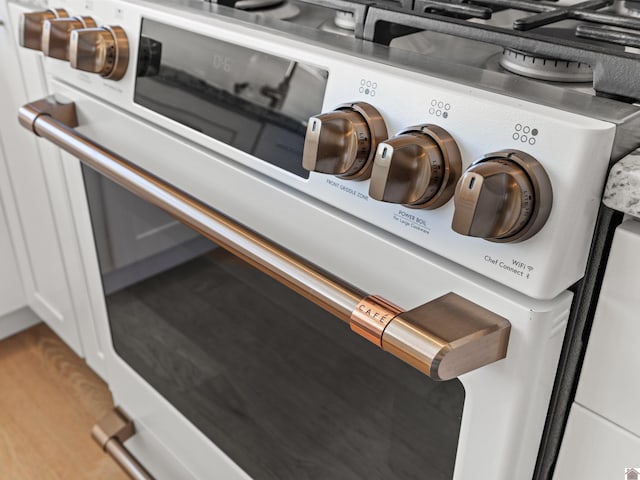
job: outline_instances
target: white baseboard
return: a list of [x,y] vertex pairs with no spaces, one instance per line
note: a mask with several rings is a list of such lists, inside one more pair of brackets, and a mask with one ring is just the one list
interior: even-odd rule
[[24,307],[8,313],[0,317],[0,340],[4,339],[32,326],[42,321],[29,307]]

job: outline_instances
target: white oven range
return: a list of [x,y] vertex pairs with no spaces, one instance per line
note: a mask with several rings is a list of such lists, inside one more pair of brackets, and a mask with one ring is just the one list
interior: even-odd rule
[[51,99],[35,102],[21,110],[22,124],[62,147],[87,276],[89,295],[114,399],[134,422],[136,433],[114,450],[137,464],[129,470],[160,479],[191,478],[493,478],[532,478],[572,298],[570,287],[584,275],[604,177],[622,125],[638,116],[636,107],[578,92],[457,66],[280,21],[202,3],[60,0],[47,15],[26,16],[21,42],[40,26],[46,40],[30,46],[44,48]]

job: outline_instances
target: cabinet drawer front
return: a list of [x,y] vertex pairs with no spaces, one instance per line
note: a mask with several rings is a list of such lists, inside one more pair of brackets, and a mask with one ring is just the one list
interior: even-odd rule
[[623,479],[626,469],[634,467],[639,471],[640,459],[640,438],[586,409],[574,403],[571,413],[553,480],[579,479],[584,480]]

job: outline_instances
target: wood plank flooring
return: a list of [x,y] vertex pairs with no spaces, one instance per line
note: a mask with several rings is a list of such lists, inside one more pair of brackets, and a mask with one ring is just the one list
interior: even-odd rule
[[128,478],[108,455],[104,454],[90,437],[90,430],[94,423],[112,407],[113,402],[106,384],[89,369],[84,362],[71,350],[44,324],[39,324],[21,333],[0,342],[0,480],[124,480]]

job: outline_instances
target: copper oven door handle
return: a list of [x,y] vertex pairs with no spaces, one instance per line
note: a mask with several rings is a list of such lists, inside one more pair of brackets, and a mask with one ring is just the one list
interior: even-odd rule
[[116,407],[101,419],[92,429],[91,433],[92,437],[101,447],[106,452],[114,459],[129,476],[132,480],[154,480],[150,473],[135,459],[123,444],[128,439],[135,434],[135,429],[133,423],[125,413],[121,409]]
[[198,232],[351,325],[352,330],[436,380],[447,380],[504,358],[506,354],[511,324],[504,318],[451,292],[408,311],[404,310],[377,296],[369,296],[355,288],[330,276],[291,253],[260,236],[121,157],[96,144],[73,129],[77,124],[75,103],[61,104],[47,98],[23,106],[19,112],[20,123],[26,128],[54,143],[100,173],[167,212]]

